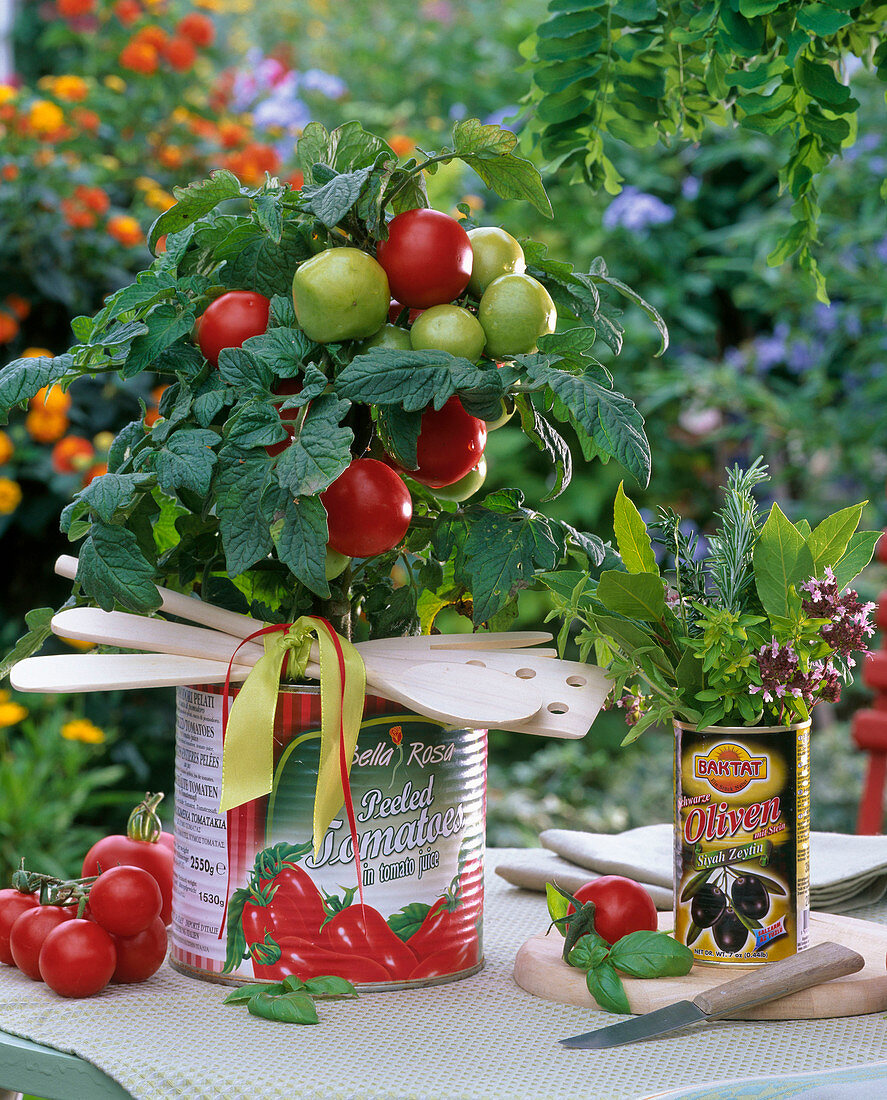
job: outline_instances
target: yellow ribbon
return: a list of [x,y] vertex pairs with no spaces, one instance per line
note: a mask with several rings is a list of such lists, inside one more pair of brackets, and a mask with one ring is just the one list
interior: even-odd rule
[[[321,701],[321,746],[313,816],[313,842],[316,856],[323,836],[345,799],[340,762],[340,737],[344,737],[346,766],[349,775],[362,719],[366,686],[365,666],[358,652],[349,641],[335,634],[325,621],[304,615],[289,627],[263,635],[265,654],[257,661],[233,702],[226,726],[223,754],[220,813],[267,794],[272,791],[274,721],[284,659],[288,653],[287,676],[290,680],[303,679],[310,657],[312,636],[317,638],[319,653]],[[336,640],[344,657],[345,676],[341,676]]]

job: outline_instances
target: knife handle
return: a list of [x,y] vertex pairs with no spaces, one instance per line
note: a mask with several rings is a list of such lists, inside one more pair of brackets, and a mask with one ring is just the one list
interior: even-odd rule
[[702,992],[693,999],[693,1003],[709,1016],[718,1017],[728,1015],[749,1006],[783,996],[862,969],[866,962],[860,954],[834,942],[824,942],[815,947],[803,950],[795,955],[777,962],[766,964],[743,976]]

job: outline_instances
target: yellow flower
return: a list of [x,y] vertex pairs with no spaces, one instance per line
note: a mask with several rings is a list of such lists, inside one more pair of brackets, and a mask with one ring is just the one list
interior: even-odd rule
[[21,357],[24,358],[28,358],[53,357],[53,353],[49,349],[40,347],[28,347],[22,352]]
[[104,79],[105,86],[111,90],[122,94],[127,88],[126,82],[122,78],[115,74],[109,74]]
[[22,491],[20,485],[14,480],[7,478],[0,478],[0,515],[8,515],[15,511],[22,499]]
[[105,732],[87,719],[74,719],[64,724],[61,728],[61,734],[65,739],[91,744],[101,744],[105,742]]
[[25,418],[25,426],[27,431],[36,442],[43,443],[54,443],[64,435],[68,427],[68,419],[64,412],[34,406],[27,414]]
[[11,701],[9,691],[0,691],[0,728],[6,728],[17,724],[23,720],[29,714],[28,709],[16,702]]
[[109,171],[115,171],[120,168],[120,163],[119,159],[108,155],[94,157],[94,163],[104,168]]
[[100,452],[107,452],[110,448],[114,441],[115,436],[113,432],[108,430],[104,430],[96,434],[93,439],[93,444],[96,450]]
[[31,129],[38,133],[51,133],[60,129],[64,122],[64,114],[59,106],[47,100],[36,100],[31,106],[28,118]]
[[140,190],[147,191],[153,190],[159,188],[160,184],[155,180],[150,177],[144,176],[136,177],[135,184],[136,188]]
[[6,432],[0,430],[0,465],[4,464],[9,461],[13,454],[15,449],[11,439]]
[[176,201],[173,196],[161,188],[153,188],[145,194],[145,201],[148,206],[158,210],[164,211],[175,205]]
[[0,104],[6,103],[16,98],[18,94],[17,90],[14,86],[0,82]]
[[177,106],[172,112],[170,117],[173,122],[180,123],[185,123],[192,117],[191,112],[182,106]]
[[85,652],[94,648],[95,642],[79,639],[74,639],[59,635],[59,640],[77,650]]
[[82,77],[70,74],[56,76],[54,84],[53,93],[60,99],[72,101],[81,101],[88,96],[88,85]]
[[462,197],[461,202],[469,207],[470,212],[478,211],[484,207],[484,201],[480,196],[473,194],[467,194]]

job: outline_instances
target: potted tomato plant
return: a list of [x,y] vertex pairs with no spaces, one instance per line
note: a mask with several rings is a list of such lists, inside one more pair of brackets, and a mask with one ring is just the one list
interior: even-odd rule
[[[520,591],[569,561],[583,572],[605,559],[601,539],[536,511],[517,488],[483,494],[485,438],[496,428],[519,432],[553,460],[555,497],[571,480],[571,446],[560,432],[567,425],[585,460],[614,458],[643,485],[650,476],[650,452],[640,414],[593,352],[599,338],[617,353],[623,340],[618,311],[601,296],[608,288],[642,305],[667,340],[659,315],[596,260],[586,273],[548,255],[545,245],[428,208],[424,178],[439,164],[461,159],[497,194],[551,211],[538,171],[515,153],[514,134],[470,119],[455,126],[451,148],[400,163],[387,143],[351,122],[330,133],[312,122],[297,143],[304,184],[299,191],[270,177],[260,187],[247,187],[226,170],[176,192],[176,204],[158,218],[149,237],[157,259],[132,284],[111,295],[98,315],[74,321],[75,344],[64,356],[13,361],[0,377],[0,409],[24,403],[43,387],[67,387],[79,377],[152,372],[167,384],[154,422],[137,419],[121,431],[110,448],[108,473],[88,484],[62,513],[62,528],[80,547],[74,601],[150,614],[159,606],[158,583],[275,625],[306,615],[323,616],[344,638],[365,639],[430,632],[439,609],[452,604],[470,617],[475,628],[505,629],[513,620]],[[434,817],[432,788],[420,769],[447,756],[407,719],[383,726],[369,762],[405,762],[397,796],[366,795],[376,816],[397,814],[408,806],[428,820],[412,829],[430,902],[403,894],[404,915],[390,924],[402,942],[470,897],[461,941],[478,919],[480,854],[456,836],[461,810]],[[273,899],[287,870],[305,858],[304,838],[278,838],[271,826],[230,881],[239,883],[229,971],[247,954],[255,967],[286,965],[274,936]],[[207,877],[191,891],[210,912],[196,923],[204,928],[232,898]],[[16,660],[40,646],[51,612],[31,616],[32,633],[16,648]],[[414,967],[397,971],[398,980],[434,980],[436,965],[414,954]],[[340,847],[315,835],[314,861],[342,862]],[[312,705],[291,702],[278,710],[313,721]],[[251,941],[245,915],[261,915],[265,935]],[[484,746],[465,740],[473,765],[483,768]],[[330,921],[351,899],[324,898]],[[194,775],[194,789],[217,790],[215,777]],[[214,862],[203,852],[190,863],[200,873]],[[182,723],[202,700],[179,702]],[[394,841],[381,831],[371,839],[375,851]],[[445,860],[431,843],[446,833]],[[186,763],[215,755],[193,750]],[[408,857],[396,869],[411,875]]]

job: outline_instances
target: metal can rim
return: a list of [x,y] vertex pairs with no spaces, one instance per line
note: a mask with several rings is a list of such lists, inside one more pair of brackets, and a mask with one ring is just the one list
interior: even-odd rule
[[703,733],[731,734],[736,735],[763,734],[783,732],[794,732],[811,727],[812,719],[808,718],[804,721],[787,725],[763,726],[754,725],[750,726],[707,726],[700,729],[694,724],[672,719],[675,730]]

